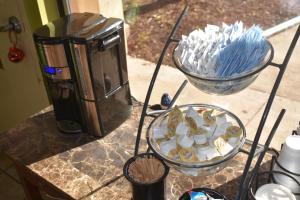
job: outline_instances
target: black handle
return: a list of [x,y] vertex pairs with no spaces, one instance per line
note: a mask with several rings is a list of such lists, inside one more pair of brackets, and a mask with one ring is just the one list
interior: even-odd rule
[[117,33],[115,34],[114,34],[108,37],[103,39],[102,41],[101,39],[100,45],[99,47],[101,48],[99,50],[103,51],[110,48],[119,43],[120,43],[121,40],[119,34]]

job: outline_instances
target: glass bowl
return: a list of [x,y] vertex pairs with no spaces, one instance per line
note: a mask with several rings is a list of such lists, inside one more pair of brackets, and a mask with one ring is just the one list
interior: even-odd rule
[[221,157],[217,159],[213,159],[200,162],[185,162],[178,160],[173,159],[167,156],[162,153],[158,144],[154,137],[153,132],[154,127],[158,127],[163,121],[167,119],[168,116],[172,109],[167,110],[154,119],[148,127],[146,137],[148,144],[150,148],[155,154],[166,162],[166,164],[172,167],[185,174],[195,176],[204,176],[208,175],[213,174],[221,170],[228,165],[228,163],[240,150],[245,142],[246,134],[245,128],[243,124],[239,118],[232,113],[226,110],[216,106],[205,104],[189,104],[185,105],[177,106],[184,114],[190,106],[191,107],[196,110],[207,109],[213,109],[219,112],[225,112],[227,120],[236,126],[240,127],[242,131],[238,144],[229,152]]
[[255,81],[258,76],[263,69],[269,65],[272,60],[274,55],[274,51],[273,47],[270,42],[266,41],[269,48],[268,52],[263,61],[258,65],[247,72],[229,77],[223,78],[219,78],[213,77],[215,78],[206,77],[196,73],[188,71],[183,65],[180,60],[176,52],[177,46],[173,49],[173,60],[175,65],[180,71],[184,73],[192,85],[193,85],[200,90],[210,94],[225,95],[236,93],[244,89],[250,85],[254,81]]

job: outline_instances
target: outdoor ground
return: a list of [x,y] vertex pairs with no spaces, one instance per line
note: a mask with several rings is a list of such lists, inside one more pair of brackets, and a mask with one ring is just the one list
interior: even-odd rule
[[[300,15],[300,0],[186,0],[124,0],[125,16],[127,21],[130,25],[130,35],[128,39],[128,52],[131,56],[144,59],[156,63],[166,40],[176,20],[184,6],[186,1],[190,8],[187,16],[178,32],[178,37],[188,33],[197,28],[203,27],[207,24],[214,24],[219,25],[223,22],[230,24],[238,20],[242,21],[248,26],[255,24],[259,24],[264,30],[294,17]],[[165,60],[164,64],[172,65],[171,54],[171,47]]]
[[[232,112],[239,117],[245,126],[247,138],[253,140],[255,134],[264,109],[278,73],[278,69],[270,66],[263,70],[255,82],[244,90],[236,94],[224,96],[219,96],[207,94],[197,89],[189,83],[181,94],[176,102],[177,105],[196,103],[202,103],[216,105],[226,109]],[[286,113],[273,139],[271,146],[279,150],[286,137],[291,134],[294,129],[298,126],[300,118],[300,95],[299,90],[300,80],[299,76],[300,72],[300,59],[296,56],[300,55],[300,40],[299,40],[291,57],[291,59],[282,80],[276,96],[260,141],[263,145],[281,109],[286,108]],[[144,60],[127,56],[129,80],[132,95],[140,101],[144,101],[151,77],[155,68],[155,64]],[[186,78],[183,73],[174,68],[162,65],[158,75],[150,101],[150,106],[159,102],[163,93],[167,92],[173,97],[179,86]],[[273,62],[278,63],[282,63],[294,34],[297,29],[297,25],[291,28],[269,38],[269,40],[272,44],[275,52]]]

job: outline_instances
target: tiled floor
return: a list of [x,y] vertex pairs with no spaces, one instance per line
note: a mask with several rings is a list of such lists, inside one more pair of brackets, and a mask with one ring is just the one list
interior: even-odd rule
[[20,184],[19,180],[12,162],[9,158],[2,153],[0,153],[0,200],[21,200],[25,199],[24,191],[23,190]]

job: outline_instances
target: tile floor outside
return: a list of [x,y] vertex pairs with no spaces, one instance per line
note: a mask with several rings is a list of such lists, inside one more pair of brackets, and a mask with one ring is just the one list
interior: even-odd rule
[[[235,95],[227,96],[212,96],[199,91],[189,84],[178,99],[177,104],[196,103],[205,103],[218,105],[231,111],[241,118],[247,129],[247,136],[250,140],[254,137],[256,129],[260,120],[264,107],[278,71],[275,67],[268,67],[250,87]],[[300,52],[300,43],[298,42],[289,64],[286,72],[279,89],[273,105],[262,136],[261,144],[269,132],[277,116],[282,108],[286,108],[287,112],[275,136],[271,145],[279,150],[281,144],[285,139],[298,124],[300,119],[300,94],[299,90],[300,80],[299,76],[300,72],[300,60],[297,56]],[[146,93],[155,65],[144,60],[133,58],[128,56],[128,66],[130,83],[132,95],[142,102],[144,100]],[[0,153],[0,200],[21,200],[25,199],[24,193],[11,160],[3,154]],[[156,103],[160,102],[160,98],[163,93],[167,92],[172,96],[185,78],[179,71],[173,68],[162,66],[159,76],[156,83],[150,104]],[[294,27],[285,31],[270,38],[275,50],[275,62],[281,63],[283,59],[297,27]]]

